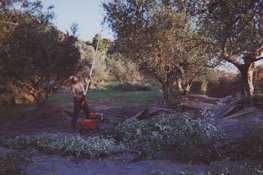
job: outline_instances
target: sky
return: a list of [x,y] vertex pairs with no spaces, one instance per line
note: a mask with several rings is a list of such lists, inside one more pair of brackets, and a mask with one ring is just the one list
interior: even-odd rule
[[[53,19],[54,24],[58,27],[59,30],[66,32],[66,30],[70,31],[70,27],[72,23],[77,23],[79,29],[77,33],[80,39],[87,41],[91,41],[96,33],[100,34],[102,27],[102,22],[104,17],[104,13],[101,0],[41,0],[45,7],[52,5],[54,6],[55,19]],[[102,37],[107,38],[113,40],[113,35],[110,29],[105,24],[103,28]]]
[[[55,19],[53,20],[54,24],[58,27],[59,30],[66,32],[66,30],[70,31],[70,27],[74,22],[78,23],[79,29],[77,33],[80,39],[87,41],[91,41],[96,33],[101,33],[102,26],[102,22],[104,17],[104,11],[102,5],[102,0],[41,0],[45,7],[47,7],[50,5],[55,5],[53,10],[55,14]],[[113,34],[109,28],[105,24],[103,28],[102,38],[108,38],[113,40]],[[239,72],[236,68],[229,63],[228,62],[227,66],[222,66],[224,70],[231,72]],[[257,65],[262,64],[263,60],[257,63]]]

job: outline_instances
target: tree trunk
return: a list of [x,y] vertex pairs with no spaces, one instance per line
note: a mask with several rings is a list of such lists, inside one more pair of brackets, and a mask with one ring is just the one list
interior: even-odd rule
[[183,94],[184,91],[183,88],[181,79],[177,79],[176,82],[177,86],[177,90],[179,94]]
[[239,67],[240,73],[241,71],[242,81],[242,92],[244,95],[245,96],[244,101],[245,104],[250,104],[248,105],[253,106],[253,102],[254,88],[254,63],[250,63],[252,64],[246,64],[242,66]]
[[177,89],[179,94],[184,95],[188,94],[192,85],[192,82],[194,81],[190,80],[188,81],[190,82],[188,82],[183,85],[181,79],[177,79],[176,84],[177,82]]
[[245,97],[243,99],[244,104],[249,104],[247,105],[253,106],[254,85],[253,81],[254,81],[255,62],[260,60],[263,59],[263,57],[259,57],[261,56],[261,50],[259,49],[255,49],[255,50],[250,53],[250,54],[243,57],[244,63],[239,62],[236,58],[233,57],[228,55],[229,54],[224,54],[224,59],[229,62],[235,65],[239,70],[241,74],[242,78],[242,91]]
[[205,81],[202,81],[201,87],[200,92],[201,90],[201,94],[206,94],[207,92],[208,81],[207,80],[203,80]]
[[162,84],[163,92],[163,106],[166,107],[168,106],[170,101],[171,93],[170,89],[171,89],[169,84],[168,83],[164,83]]
[[184,95],[188,94],[192,85],[192,80],[190,80],[186,85],[184,89]]

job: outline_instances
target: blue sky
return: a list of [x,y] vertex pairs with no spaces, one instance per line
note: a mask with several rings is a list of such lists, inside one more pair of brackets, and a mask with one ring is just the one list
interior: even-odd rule
[[[83,40],[91,40],[96,33],[100,33],[101,31],[102,26],[101,24],[103,20],[104,16],[103,17],[104,12],[102,6],[102,0],[42,0],[42,1],[45,6],[46,7],[50,5],[54,5],[54,9],[53,10],[55,14],[54,24],[58,27],[58,29],[64,32],[68,30],[69,32],[71,24],[74,22],[78,23],[79,30],[78,31],[79,38]],[[108,38],[113,40],[112,32],[111,31],[107,26],[108,25],[104,25],[102,36],[104,38]]]

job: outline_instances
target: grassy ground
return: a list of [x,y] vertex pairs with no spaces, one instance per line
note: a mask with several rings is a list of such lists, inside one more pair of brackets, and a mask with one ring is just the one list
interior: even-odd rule
[[[108,108],[123,108],[144,107],[156,105],[161,104],[162,95],[157,86],[152,87],[150,91],[135,91],[131,92],[127,91],[121,91],[111,90],[115,86],[120,84],[113,84],[105,90],[92,90],[88,92],[88,102],[91,109],[97,110]],[[21,117],[31,110],[35,108],[33,104],[31,105],[20,105],[0,106],[0,123],[4,123],[9,121],[13,121]],[[60,105],[67,104],[73,104],[73,99],[70,90],[60,90],[47,100],[47,104],[56,104]]]
[[[87,96],[89,103],[91,107],[102,106],[100,105],[105,106],[113,108],[120,108],[141,107],[145,107],[151,105],[156,105],[160,103],[161,101],[161,93],[158,89],[154,89],[150,91],[141,91],[129,92],[125,91],[103,90],[97,90],[89,91]],[[53,104],[57,104],[72,103],[73,99],[71,93],[68,91],[60,91],[52,96],[52,97],[48,99],[48,103]]]
[[[115,91],[109,90],[104,90],[100,91],[90,91],[87,96],[90,103],[94,102],[95,104],[100,103],[106,104],[112,107],[121,107],[136,106],[141,105],[146,106],[157,102],[158,104],[158,100],[160,97],[160,93],[159,93],[155,91],[150,91],[130,92]],[[73,99],[71,94],[67,92],[57,92],[59,93],[53,95],[49,100],[48,98],[48,103],[52,104],[56,104],[71,103]]]

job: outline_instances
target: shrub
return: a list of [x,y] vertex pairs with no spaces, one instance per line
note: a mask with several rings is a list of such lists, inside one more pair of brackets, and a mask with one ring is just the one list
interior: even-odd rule
[[120,54],[118,53],[116,53],[109,56],[107,60],[107,65],[109,69],[109,71],[114,81],[115,80],[123,82],[129,81],[140,80],[141,78],[141,76],[138,71],[138,66],[133,62],[125,58]]
[[219,156],[217,149],[220,144],[221,132],[218,128],[213,125],[211,121],[206,121],[206,122],[202,119],[192,119],[190,115],[176,114],[166,116],[162,115],[146,120],[129,119],[121,123],[116,126],[116,130],[122,138],[124,143],[128,146],[136,150],[139,158],[145,158],[150,159],[158,157],[164,151],[170,150],[177,156],[174,158],[184,161],[209,161],[213,159],[217,159]]
[[143,85],[136,84],[124,83],[125,84],[120,84],[115,86],[115,87],[112,88],[112,90],[125,91],[151,91],[151,87]]
[[38,135],[26,136],[24,135],[16,137],[10,141],[10,147],[32,147],[37,149],[45,153],[52,154],[56,154],[64,156],[70,156],[88,158],[98,158],[107,156],[118,153],[124,150],[124,146],[115,144],[112,139],[106,139],[98,137],[99,136],[93,137],[87,137],[87,138],[74,135],[70,134],[41,134],[43,135]]

